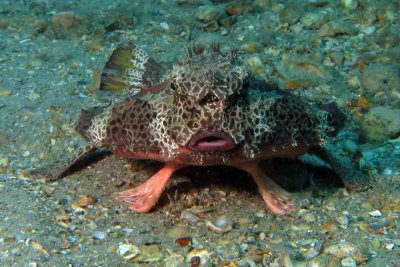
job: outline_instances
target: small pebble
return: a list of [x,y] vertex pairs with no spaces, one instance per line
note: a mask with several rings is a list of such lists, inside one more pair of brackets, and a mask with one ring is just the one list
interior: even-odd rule
[[187,236],[188,234],[187,230],[185,228],[177,226],[175,226],[168,230],[167,235],[173,239],[177,239],[181,237]]
[[1,157],[0,160],[0,166],[5,167],[7,167],[9,165],[9,161],[7,157]]
[[125,260],[129,260],[134,258],[141,253],[140,249],[136,246],[131,244],[120,244],[118,248],[118,254],[124,258]]
[[86,195],[84,195],[79,197],[75,204],[80,207],[82,208],[88,206],[88,205],[92,205],[94,202],[94,200],[92,196]]
[[316,216],[314,214],[310,213],[307,213],[302,216],[302,220],[304,220],[306,222],[311,223],[316,221]]
[[248,64],[252,73],[256,75],[257,74],[262,74],[264,72],[264,68],[263,63],[260,57],[258,56],[252,56],[254,57],[250,57],[247,61],[247,65]]
[[336,217],[336,221],[339,223],[339,227],[343,229],[347,229],[348,228],[349,220],[347,216],[343,215]]
[[390,244],[389,244],[385,246],[387,250],[393,251],[392,250],[394,249],[395,245],[392,243]]
[[170,29],[168,23],[164,22],[162,22],[159,24],[161,28],[165,30],[169,30]]
[[370,215],[374,217],[381,217],[382,215],[382,213],[378,210],[374,210],[376,211],[369,212],[369,216]]
[[391,91],[395,90],[400,82],[400,68],[394,65],[385,63],[372,63],[366,67],[361,75],[360,80],[363,86],[367,92],[372,93],[376,93],[380,91],[387,93],[391,92]]
[[255,213],[255,217],[261,219],[261,218],[265,218],[266,214],[265,211],[259,211]]
[[371,246],[375,249],[379,249],[380,247],[380,240],[378,238],[374,238],[371,242]]
[[211,230],[218,233],[223,233],[228,232],[233,229],[232,228],[233,222],[228,218],[224,215],[223,215],[219,217],[212,222],[207,220],[206,222],[206,226]]
[[369,110],[361,119],[361,126],[362,134],[364,138],[371,142],[382,142],[388,139],[397,137],[400,133],[400,109],[393,108],[388,106],[384,106],[382,107],[374,107]]
[[215,21],[223,14],[223,10],[215,6],[208,5],[204,5],[199,7],[195,15],[196,19],[204,23],[209,23],[213,21]]
[[250,42],[245,44],[244,44],[241,49],[244,51],[248,53],[258,53],[262,52],[263,48],[262,44],[261,44],[257,42]]
[[357,265],[356,261],[351,257],[347,257],[343,259],[342,258],[341,265],[342,263],[342,267],[356,267]]
[[317,32],[319,36],[324,37],[331,37],[337,35],[345,35],[343,34],[350,35],[350,36],[355,34],[356,30],[353,25],[350,24],[346,22],[333,20],[329,22],[321,26],[321,27]]
[[102,240],[107,236],[107,233],[105,232],[93,232],[93,236],[95,239]]
[[300,20],[301,22],[306,29],[316,29],[320,28],[323,23],[325,22],[327,18],[326,14],[321,13],[323,12],[318,13],[314,12],[307,12]]
[[387,168],[383,171],[383,175],[387,176],[388,177],[389,177],[393,176],[393,170],[388,168]]
[[196,223],[200,220],[198,216],[191,211],[189,210],[184,210],[181,212],[180,219],[185,220],[189,223],[191,224],[195,224]]
[[324,251],[325,253],[333,255],[334,257],[339,259],[342,260],[346,258],[350,257],[356,261],[356,263],[360,264],[366,261],[366,256],[358,246],[349,242],[345,242],[326,247]]
[[357,8],[358,4],[357,0],[341,0],[341,7],[345,10],[353,10]]
[[0,90],[0,96],[7,96],[11,94],[11,90],[1,89]]

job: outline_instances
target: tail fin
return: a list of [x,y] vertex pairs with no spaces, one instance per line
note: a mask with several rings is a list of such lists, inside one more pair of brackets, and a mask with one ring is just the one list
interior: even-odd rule
[[100,90],[107,90],[116,91],[121,90],[129,92],[131,94],[135,94],[140,93],[143,88],[148,88],[160,83],[162,73],[162,69],[158,63],[154,59],[150,57],[140,48],[133,44],[125,43],[120,45],[112,54],[109,60],[106,64],[101,77]]

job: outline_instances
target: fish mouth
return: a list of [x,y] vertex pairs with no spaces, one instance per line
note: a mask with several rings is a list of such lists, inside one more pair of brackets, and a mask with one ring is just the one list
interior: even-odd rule
[[232,137],[227,133],[219,131],[205,130],[201,130],[203,131],[198,132],[192,137],[187,146],[190,149],[198,151],[206,151],[210,152],[217,151],[226,151],[231,149],[235,147],[236,145]]

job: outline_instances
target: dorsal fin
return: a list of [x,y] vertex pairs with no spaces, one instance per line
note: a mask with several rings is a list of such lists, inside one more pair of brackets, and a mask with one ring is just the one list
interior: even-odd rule
[[114,50],[110,58],[106,64],[101,77],[100,90],[108,90],[115,91],[122,90],[132,95],[139,93],[144,89],[153,87],[158,85],[162,82],[161,78],[163,70],[162,65],[158,64],[154,59],[150,57],[139,47],[130,43],[123,43]]

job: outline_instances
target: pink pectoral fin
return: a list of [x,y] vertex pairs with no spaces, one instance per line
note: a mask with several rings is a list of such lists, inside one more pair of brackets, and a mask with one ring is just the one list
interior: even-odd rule
[[134,188],[124,191],[120,192],[116,195],[116,199],[119,201],[128,203],[131,210],[142,213],[147,212],[156,204],[165,188],[166,185],[169,179],[174,172],[185,166],[185,165],[167,162],[159,171],[142,184]]
[[259,168],[258,164],[254,163],[250,164],[245,163],[240,166],[236,166],[246,171],[251,174],[258,187],[259,191],[263,198],[266,205],[270,211],[276,214],[285,214],[289,213],[294,210],[294,205],[290,197],[290,194],[273,181],[270,177]]

